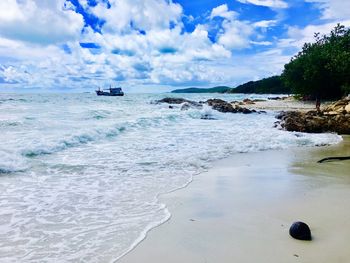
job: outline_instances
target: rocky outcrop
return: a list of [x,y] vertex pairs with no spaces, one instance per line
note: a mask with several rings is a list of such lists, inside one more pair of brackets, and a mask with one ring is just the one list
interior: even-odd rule
[[324,109],[323,112],[326,115],[333,115],[346,114],[350,114],[350,98],[347,98],[343,99],[331,104]]
[[237,111],[233,106],[232,104],[223,100],[219,99],[210,99],[206,101],[206,105],[207,104],[213,108],[213,109],[218,111],[221,112],[225,113],[229,112],[233,113],[237,113]]
[[[215,110],[225,113],[241,113],[245,114],[256,113],[266,113],[262,111],[259,111],[259,112],[253,109],[253,110],[239,106],[240,105],[233,105],[233,104],[220,99],[210,99],[205,102],[205,103],[212,107]],[[247,104],[251,104],[253,103],[249,103]]]
[[276,122],[276,125],[288,131],[292,131],[314,133],[331,132],[335,132],[339,134],[350,134],[350,111],[346,110],[350,107],[350,99],[343,99],[332,104],[327,107],[322,111],[317,111],[301,112],[295,111],[281,112],[277,117],[280,121]]
[[261,99],[256,99],[252,100],[248,98],[247,98],[242,101],[232,101],[231,104],[240,105],[252,105],[257,103],[255,102],[262,102],[267,100]]
[[[158,104],[162,103],[173,104],[182,104],[181,109],[182,110],[187,110],[191,108],[202,108],[203,106],[202,104],[197,102],[188,100],[183,98],[179,98],[167,97],[160,100],[158,100],[152,103]],[[175,108],[171,105],[169,105],[169,108],[171,109]]]
[[[221,99],[210,99],[206,101],[198,102],[187,100],[183,98],[174,98],[169,97],[159,100],[154,102],[154,103],[158,104],[160,103],[177,104],[182,104],[181,106],[181,110],[187,110],[191,108],[195,108],[199,109],[203,107],[203,104],[207,104],[207,105],[212,107],[212,109],[216,110],[223,113],[241,113],[245,114],[256,113],[266,113],[263,111],[259,111],[253,110],[230,103]],[[244,103],[245,104],[254,104],[254,102],[248,99],[246,99]],[[173,109],[173,106],[169,105],[169,108]],[[208,119],[210,118],[205,118]]]

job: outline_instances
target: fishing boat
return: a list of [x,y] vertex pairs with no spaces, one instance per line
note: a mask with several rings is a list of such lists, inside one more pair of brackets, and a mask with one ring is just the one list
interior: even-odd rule
[[124,96],[124,92],[123,92],[121,87],[114,88],[110,87],[109,89],[105,89],[101,90],[99,87],[99,89],[95,91],[98,96]]

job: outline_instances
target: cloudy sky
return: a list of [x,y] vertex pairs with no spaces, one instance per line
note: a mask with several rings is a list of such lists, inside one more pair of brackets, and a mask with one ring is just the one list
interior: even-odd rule
[[338,22],[350,27],[350,1],[344,0],[164,0],[0,0],[0,92],[32,90],[65,91],[89,91],[99,86],[117,83],[130,92],[150,92],[165,91],[178,87],[226,85],[234,86],[250,80],[254,80],[281,73],[284,64],[300,49],[304,42],[312,40],[314,32],[328,33]]

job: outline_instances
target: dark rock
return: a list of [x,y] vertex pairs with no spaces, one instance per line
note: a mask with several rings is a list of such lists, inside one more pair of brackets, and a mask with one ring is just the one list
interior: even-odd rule
[[177,104],[181,104],[187,102],[192,103],[190,102],[195,103],[197,102],[194,102],[187,100],[183,98],[175,98],[171,97],[167,97],[165,98],[164,98],[155,102],[156,103],[158,104],[159,103]]
[[237,111],[231,104],[223,100],[219,99],[210,99],[205,102],[215,110],[220,111],[218,112],[228,113],[226,112],[236,113]]
[[289,230],[289,234],[294,238],[300,240],[312,240],[311,233],[309,226],[303,222],[294,222],[291,226]]
[[236,105],[234,106],[230,103],[220,99],[210,99],[205,102],[215,110],[225,113],[229,112],[232,113],[239,113],[248,114],[253,113],[253,111],[249,109]]
[[243,108],[242,111],[243,114],[248,114],[252,113],[252,111],[246,108]]
[[174,107],[175,106],[169,105],[169,109],[173,109]]

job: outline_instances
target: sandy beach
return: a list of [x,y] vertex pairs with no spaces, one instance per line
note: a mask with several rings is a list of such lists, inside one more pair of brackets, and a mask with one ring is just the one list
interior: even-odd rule
[[[344,141],[337,145],[312,148],[304,148],[243,154],[239,154],[218,162],[207,172],[197,175],[187,188],[164,195],[159,199],[168,206],[172,216],[169,221],[149,232],[146,239],[127,255],[118,261],[122,263],[151,262],[165,262],[169,263],[182,262],[201,263],[208,262],[271,263],[292,262],[345,263],[350,262],[349,240],[350,234],[350,214],[348,202],[350,198],[350,161],[340,161],[318,164],[317,161],[325,157],[350,155],[350,137],[344,137]],[[291,223],[299,220],[308,223],[312,232],[313,241],[299,241],[290,237],[288,233]]]
[[[262,110],[283,111],[300,111],[304,112],[312,110],[315,110],[315,102],[313,101],[303,101],[297,100],[292,97],[288,97],[283,99],[277,100],[255,101],[254,104],[247,104],[243,106],[252,109]],[[322,108],[323,108],[330,104],[332,102],[326,101],[328,102],[322,102],[321,107]]]

